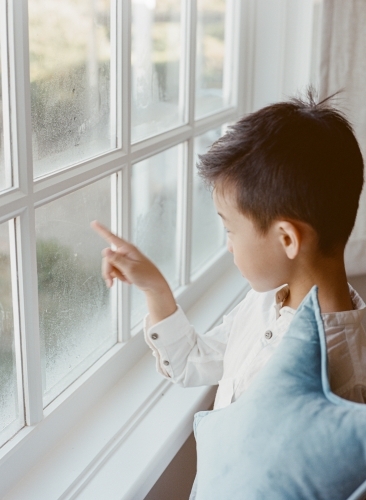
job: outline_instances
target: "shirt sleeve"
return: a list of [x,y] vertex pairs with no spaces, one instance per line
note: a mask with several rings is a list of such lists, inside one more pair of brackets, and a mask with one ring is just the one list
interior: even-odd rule
[[216,385],[222,377],[223,371],[223,359],[233,321],[241,304],[240,302],[224,319],[221,324],[204,334],[197,333],[179,306],[172,315],[160,322],[150,327],[149,322],[149,316],[146,316],[144,327],[145,340],[152,350],[155,357],[157,371],[174,382],[185,387],[207,385]]

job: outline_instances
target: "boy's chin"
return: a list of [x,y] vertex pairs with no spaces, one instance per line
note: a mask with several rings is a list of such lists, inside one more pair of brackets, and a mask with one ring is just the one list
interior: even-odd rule
[[275,277],[271,280],[268,279],[268,276],[264,277],[255,277],[251,276],[249,277],[235,264],[242,276],[250,285],[253,290],[260,293],[268,292],[281,287],[287,283],[285,282],[279,282]]
[[253,281],[249,280],[243,276],[249,283],[252,289],[257,292],[262,293],[271,291],[276,289],[285,285],[286,283],[277,284],[271,283],[260,283]]
[[253,283],[249,281],[249,283],[251,287],[255,292],[262,293],[267,292],[271,290],[271,288],[263,287],[265,286],[261,286],[254,284],[253,286]]

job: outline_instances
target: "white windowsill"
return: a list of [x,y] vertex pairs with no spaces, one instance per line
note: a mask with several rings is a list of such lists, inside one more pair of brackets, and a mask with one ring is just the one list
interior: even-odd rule
[[[32,468],[2,498],[6,500],[31,500],[74,499],[89,500],[105,498],[109,500],[133,500],[143,499],[192,431],[193,414],[198,410],[208,408],[214,399],[215,388],[202,387],[185,389],[171,383],[156,373],[154,359],[149,351],[142,359],[84,414],[80,415],[74,427],[66,432],[48,452],[35,460]],[[186,313],[198,331],[205,331],[211,327],[246,294],[249,286],[232,266],[210,289],[205,292]]]

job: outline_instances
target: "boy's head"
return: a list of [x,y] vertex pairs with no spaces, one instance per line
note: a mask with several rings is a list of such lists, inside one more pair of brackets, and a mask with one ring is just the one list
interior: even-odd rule
[[266,235],[275,221],[281,220],[296,221],[312,228],[316,237],[318,251],[325,256],[344,248],[354,224],[363,183],[363,162],[361,152],[351,126],[344,116],[331,106],[328,99],[316,104],[309,90],[307,102],[297,99],[270,105],[241,119],[201,157],[198,167],[201,175],[214,189],[216,195],[234,205],[236,210],[250,220],[260,235]]

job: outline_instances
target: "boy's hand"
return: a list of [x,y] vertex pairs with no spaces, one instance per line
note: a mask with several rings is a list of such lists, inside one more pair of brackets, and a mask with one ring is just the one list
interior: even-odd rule
[[90,226],[102,237],[108,242],[112,244],[117,248],[114,252],[109,248],[103,249],[102,274],[104,279],[108,287],[113,286],[113,278],[117,278],[130,284],[135,284],[140,290],[145,291],[157,289],[166,281],[156,266],[132,244],[118,237],[97,221],[93,221]]
[[103,257],[102,264],[102,275],[108,287],[113,286],[113,279],[117,278],[127,283],[136,285],[139,289],[145,292],[150,313],[150,321],[151,325],[155,324],[173,313],[176,309],[176,305],[175,300],[168,284],[162,274],[154,264],[132,244],[118,237],[97,221],[93,221],[90,226],[102,237],[108,242],[116,246],[115,252],[109,248],[104,249],[102,253]]

